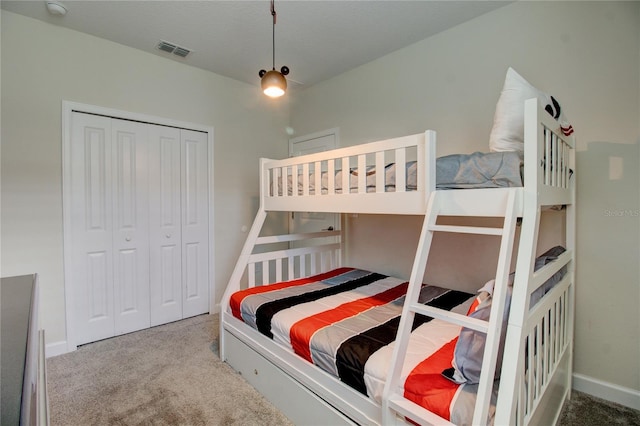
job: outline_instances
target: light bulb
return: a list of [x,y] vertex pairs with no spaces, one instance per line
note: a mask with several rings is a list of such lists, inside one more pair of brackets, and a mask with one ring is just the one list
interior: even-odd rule
[[270,86],[266,88],[265,88],[263,92],[268,96],[273,97],[279,97],[283,95],[286,92],[279,87],[274,86]]
[[287,83],[285,77],[279,72],[275,70],[272,70],[265,73],[262,78],[261,83],[262,88],[264,93],[268,96],[273,97],[278,97],[283,96],[287,87]]

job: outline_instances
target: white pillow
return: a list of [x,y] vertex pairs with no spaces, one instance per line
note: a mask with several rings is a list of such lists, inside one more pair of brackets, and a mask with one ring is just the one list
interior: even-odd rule
[[494,121],[490,136],[490,151],[494,152],[509,151],[524,151],[524,101],[533,98],[538,98],[540,102],[553,117],[560,122],[563,133],[567,135],[572,133],[573,129],[566,119],[560,105],[555,98],[537,89],[510,67],[507,71],[503,88],[495,110]]

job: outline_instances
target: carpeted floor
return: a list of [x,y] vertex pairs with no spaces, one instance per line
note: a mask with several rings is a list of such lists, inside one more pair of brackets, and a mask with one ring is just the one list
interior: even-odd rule
[[[287,419],[226,364],[221,362],[217,356],[218,316],[205,315],[82,346],[75,352],[48,359],[47,364],[51,426],[123,425],[292,425]],[[566,426],[640,425],[640,412],[606,402],[574,391],[572,399],[565,407],[559,425]]]
[[82,346],[75,352],[48,359],[47,364],[50,417],[52,426],[119,425],[283,425],[290,424],[286,418],[226,364],[221,362],[209,347],[218,336],[218,316],[204,315]]
[[640,426],[640,411],[606,401],[589,395],[584,393],[573,391],[571,400],[566,403],[562,412],[558,425],[561,426],[606,426],[620,425],[629,426]]

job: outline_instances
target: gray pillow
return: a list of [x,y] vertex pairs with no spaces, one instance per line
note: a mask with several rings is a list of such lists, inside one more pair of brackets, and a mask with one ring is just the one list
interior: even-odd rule
[[[457,341],[452,362],[452,367],[441,372],[443,376],[457,383],[477,384],[479,382],[486,339],[487,334],[463,327]],[[495,373],[495,380],[500,377],[504,347],[512,293],[513,274],[511,274],[507,291],[504,314],[502,320],[502,327]],[[478,291],[487,291],[490,295],[480,303],[468,316],[487,321],[490,317],[493,286],[496,280],[491,280]],[[531,295],[531,307],[555,285],[560,281],[566,272],[565,266],[550,278]],[[562,247],[557,245],[540,256],[535,260],[534,271],[538,269],[555,259],[566,250]]]

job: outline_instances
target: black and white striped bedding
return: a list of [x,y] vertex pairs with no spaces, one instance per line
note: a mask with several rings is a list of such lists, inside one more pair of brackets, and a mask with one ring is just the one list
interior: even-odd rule
[[[371,272],[348,268],[341,268],[326,274],[294,281],[253,288],[236,293],[231,298],[231,312],[235,316],[289,350],[299,355],[356,390],[380,403],[393,348],[407,285],[403,280]],[[412,385],[404,390],[425,407],[448,419],[459,419],[472,413],[476,395],[468,385],[457,386],[441,376],[442,370],[450,366],[454,347],[460,332],[460,326],[418,315],[414,322],[401,380]],[[419,302],[466,314],[475,299],[475,295],[433,286],[424,286],[421,293]],[[431,369],[435,371],[426,382],[419,378]],[[426,363],[432,358],[439,362],[432,367]]]

